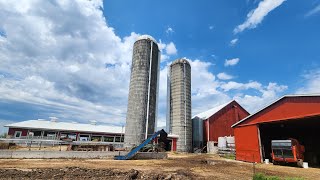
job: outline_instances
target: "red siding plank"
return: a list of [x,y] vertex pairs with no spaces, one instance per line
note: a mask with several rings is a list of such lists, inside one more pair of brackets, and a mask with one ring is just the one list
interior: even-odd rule
[[[234,136],[234,131],[231,127],[233,124],[246,117],[250,114],[245,110],[235,101],[232,102],[218,112],[212,116],[207,119],[210,121],[209,130],[210,141],[218,141],[218,137],[229,136]],[[204,137],[206,137],[205,141],[207,141],[207,134],[208,128],[206,123],[205,122],[204,131],[206,133]]]
[[250,162],[261,162],[260,150],[259,147],[258,130],[256,125],[251,125],[253,126],[238,127],[234,129],[235,137],[236,157],[237,160],[245,161]]

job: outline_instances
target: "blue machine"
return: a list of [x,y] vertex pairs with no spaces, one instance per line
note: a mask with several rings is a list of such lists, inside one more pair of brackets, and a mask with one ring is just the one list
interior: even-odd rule
[[163,130],[158,131],[151,136],[138,146],[132,150],[126,155],[122,156],[115,156],[114,159],[117,160],[128,160],[134,157],[134,156],[139,150],[145,146],[154,139],[160,134],[163,132],[165,133],[166,132],[162,129]]

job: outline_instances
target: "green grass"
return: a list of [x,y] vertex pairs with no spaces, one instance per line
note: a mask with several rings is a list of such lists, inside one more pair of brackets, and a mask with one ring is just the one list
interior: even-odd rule
[[227,154],[220,156],[227,159],[229,159],[235,160],[235,155],[233,154]]
[[253,180],[280,180],[280,178],[275,176],[267,176],[261,173],[258,173],[254,175]]
[[253,180],[303,180],[303,178],[294,178],[288,177],[282,178],[275,176],[267,176],[261,173],[258,173],[254,175]]

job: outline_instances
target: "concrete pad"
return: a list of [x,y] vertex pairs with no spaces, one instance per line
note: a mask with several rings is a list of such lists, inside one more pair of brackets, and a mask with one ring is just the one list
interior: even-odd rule
[[167,159],[168,156],[166,152],[139,152],[132,158],[135,159],[139,160],[142,159]]

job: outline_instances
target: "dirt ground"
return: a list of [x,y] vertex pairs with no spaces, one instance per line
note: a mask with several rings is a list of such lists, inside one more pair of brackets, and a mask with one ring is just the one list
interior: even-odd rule
[[90,179],[175,179],[252,179],[253,172],[262,173],[269,175],[279,176],[284,178],[291,177],[307,179],[320,179],[320,169],[316,168],[303,169],[296,167],[278,166],[262,164],[258,164],[246,163],[222,158],[216,155],[198,154],[169,154],[168,159],[162,160],[134,160],[120,161],[108,159],[88,159],[84,160],[78,159],[0,159],[0,179]]
[[[25,151],[30,149],[32,151],[61,151],[59,150],[63,151],[67,151],[68,146],[66,145],[62,145],[61,147],[57,145],[53,146],[43,146],[41,147],[37,145],[38,146],[34,146],[30,148],[25,146],[26,145],[22,146],[14,145],[9,147],[11,148],[9,149],[18,151],[22,150],[20,151]],[[7,150],[8,148],[8,143],[1,143],[0,141],[0,149],[2,149]]]

